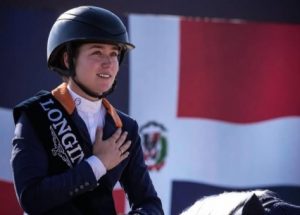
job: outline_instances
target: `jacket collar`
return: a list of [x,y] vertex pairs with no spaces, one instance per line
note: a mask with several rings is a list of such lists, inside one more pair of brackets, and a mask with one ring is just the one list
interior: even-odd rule
[[[75,109],[75,104],[67,88],[67,84],[65,83],[63,83],[51,91],[52,95],[58,100],[67,112],[67,113],[71,115],[74,111]],[[121,128],[123,125],[121,120],[115,108],[111,105],[107,99],[103,98],[102,101],[103,104],[107,111],[107,112],[111,117],[116,127]]]

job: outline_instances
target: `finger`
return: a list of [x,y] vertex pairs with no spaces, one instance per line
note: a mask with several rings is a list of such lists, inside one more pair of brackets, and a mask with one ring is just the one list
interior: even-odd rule
[[123,144],[127,137],[128,133],[127,131],[123,132],[122,134],[119,138],[116,143],[117,143],[117,145],[121,146]]
[[96,140],[102,140],[103,136],[103,129],[101,127],[97,127],[96,134]]
[[129,156],[129,152],[124,152],[126,153],[121,154],[120,158],[121,160],[122,161],[128,157]]
[[131,141],[130,140],[128,141],[119,148],[120,150],[121,152],[122,150],[122,153],[126,152],[129,148],[131,144]]
[[121,148],[118,149],[120,153],[120,157],[123,153],[123,152]]
[[118,128],[115,132],[111,137],[111,139],[115,142],[118,140],[121,134],[121,128]]

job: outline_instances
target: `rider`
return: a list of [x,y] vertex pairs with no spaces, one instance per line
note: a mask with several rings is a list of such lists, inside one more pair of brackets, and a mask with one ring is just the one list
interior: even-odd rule
[[13,142],[12,163],[15,187],[21,207],[29,214],[116,214],[112,193],[115,185],[119,180],[127,195],[131,209],[130,214],[163,214],[161,202],[155,190],[144,162],[137,123],[127,115],[114,108],[105,97],[113,92],[119,67],[126,53],[135,47],[128,40],[127,30],[121,20],[113,13],[105,9],[92,6],[81,6],[70,10],[60,15],[52,27],[48,38],[47,53],[48,67],[62,76],[64,82],[50,92],[42,91],[21,103],[14,108],[14,119],[16,124],[15,135]]

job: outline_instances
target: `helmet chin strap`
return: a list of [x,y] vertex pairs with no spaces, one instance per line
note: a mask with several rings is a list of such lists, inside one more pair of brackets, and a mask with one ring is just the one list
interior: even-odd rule
[[100,99],[104,98],[113,92],[116,86],[117,80],[115,79],[110,89],[104,92],[100,95],[92,91],[85,86],[77,80],[76,80],[74,76],[72,77],[71,77],[74,82],[83,92],[91,97],[95,98],[100,100]]

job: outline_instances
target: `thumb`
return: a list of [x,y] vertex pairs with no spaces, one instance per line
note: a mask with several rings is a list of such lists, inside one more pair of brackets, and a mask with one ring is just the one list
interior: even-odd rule
[[99,127],[97,127],[96,134],[96,142],[98,140],[102,140],[103,136],[103,128]]

